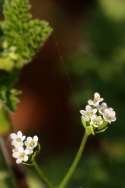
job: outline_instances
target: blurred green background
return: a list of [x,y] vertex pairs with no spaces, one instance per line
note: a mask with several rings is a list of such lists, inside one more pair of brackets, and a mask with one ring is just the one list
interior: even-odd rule
[[[20,79],[19,86],[23,90],[22,101],[18,108],[16,113],[12,115],[12,120],[16,130],[20,129],[29,134],[37,133],[40,137],[42,148],[41,155],[39,160],[49,178],[56,184],[61,180],[73,158],[78,147],[82,136],[84,132],[80,122],[80,117],[79,110],[83,108],[89,98],[97,91],[105,98],[105,101],[117,111],[117,122],[112,125],[105,133],[90,138],[87,144],[86,150],[77,170],[68,188],[125,188],[125,124],[124,126],[125,118],[125,78],[124,74],[125,70],[125,1],[121,0],[77,0],[31,0],[33,6],[32,10],[34,17],[36,17],[48,20],[54,29],[53,33],[49,40],[31,64],[24,68]],[[40,181],[33,172],[29,169],[27,177],[29,188],[41,188]],[[4,183],[7,177],[7,172],[4,167],[0,163],[0,187],[5,188],[10,187]],[[2,161],[2,154],[0,154],[0,161]]]

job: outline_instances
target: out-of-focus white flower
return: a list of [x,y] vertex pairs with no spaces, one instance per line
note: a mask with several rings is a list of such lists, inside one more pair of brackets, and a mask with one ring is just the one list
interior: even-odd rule
[[29,155],[29,151],[23,148],[24,147],[20,147],[14,151],[13,149],[13,153],[12,156],[16,159],[16,163],[19,164],[23,162],[27,162],[29,158],[28,155]]
[[90,106],[88,104],[85,108],[85,110],[80,110],[80,112],[82,116],[85,121],[90,121],[92,116],[95,114],[96,114],[97,110],[98,109],[94,109]]
[[11,143],[14,147],[18,147],[23,146],[23,141],[25,140],[25,136],[23,135],[21,131],[18,131],[16,135],[16,133],[11,133],[10,135],[11,141],[12,139]]
[[90,125],[95,126],[93,127],[98,127],[103,124],[104,121],[103,120],[101,116],[93,115],[91,119]]
[[106,109],[105,109],[103,114],[104,120],[108,122],[109,123],[116,121],[116,114],[114,110],[112,109],[114,108],[108,108]]
[[[31,137],[27,137],[23,135],[21,131],[16,132],[18,133],[14,133],[10,134],[11,141],[11,145],[13,146],[12,152],[12,156],[16,159],[16,163],[18,163],[19,164],[24,162],[28,164],[30,162],[28,161],[33,162],[29,160],[33,159],[29,156],[32,156],[32,154],[35,154],[36,151],[34,150],[38,145],[38,136]],[[38,148],[37,153],[39,150]],[[36,155],[33,155],[34,156]]]
[[88,104],[92,106],[96,106],[95,107],[99,105],[99,103],[103,101],[105,99],[101,98],[100,94],[96,92],[95,94],[94,92],[94,98],[95,99],[91,100],[92,99],[88,100]]
[[33,153],[33,149],[37,147],[38,143],[38,136],[34,136],[33,138],[31,137],[27,137],[26,142],[25,140],[25,145],[28,151],[29,149],[30,153]]

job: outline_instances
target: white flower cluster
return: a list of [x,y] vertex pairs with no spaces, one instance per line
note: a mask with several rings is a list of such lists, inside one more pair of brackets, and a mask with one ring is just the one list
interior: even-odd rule
[[38,136],[28,137],[24,136],[21,131],[16,132],[18,133],[11,133],[10,136],[11,140],[11,144],[14,148],[13,147],[12,154],[13,158],[17,159],[16,160],[16,163],[19,164],[25,162],[27,162],[28,161],[30,156],[34,153],[34,149],[38,146]]
[[84,121],[94,128],[99,128],[101,125],[110,123],[116,121],[116,114],[114,110],[113,109],[113,108],[108,107],[106,103],[102,101],[105,99],[101,98],[100,94],[96,92],[95,94],[94,92],[94,96],[93,100],[88,100],[88,104],[85,108],[85,110],[80,110],[80,112],[82,116],[83,121]]

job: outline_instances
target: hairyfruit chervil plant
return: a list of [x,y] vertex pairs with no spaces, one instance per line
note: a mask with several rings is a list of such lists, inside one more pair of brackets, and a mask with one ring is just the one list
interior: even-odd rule
[[[52,31],[52,29],[46,21],[42,21],[37,19],[33,19],[30,10],[31,6],[28,0],[4,0],[3,11],[4,20],[0,22],[0,74],[1,72],[0,81],[0,112],[2,115],[5,122],[5,118],[9,122],[6,115],[11,111],[15,111],[17,104],[19,101],[19,96],[21,92],[15,88],[15,84],[17,83],[20,73],[23,67],[30,62],[35,55],[45,42],[50,35]],[[10,136],[12,148],[12,155],[16,160],[16,164],[23,164],[29,166],[33,166],[36,170],[42,181],[46,187],[51,188],[63,188],[67,187],[70,180],[71,180],[72,176],[75,171],[82,156],[83,151],[89,135],[95,135],[104,131],[110,126],[111,122],[116,121],[116,115],[113,109],[108,107],[106,103],[103,102],[103,98],[101,98],[99,93],[95,93],[94,98],[89,100],[87,105],[84,110],[80,110],[82,123],[85,129],[85,133],[82,140],[79,148],[75,158],[66,174],[62,180],[59,185],[52,185],[48,179],[44,174],[42,170],[38,165],[36,161],[36,157],[40,151],[40,146],[38,136],[26,137],[20,130],[16,133],[11,133]]]
[[13,133],[10,134],[11,141],[11,145],[13,146],[12,152],[12,156],[16,159],[16,163],[18,164],[22,163],[23,164],[29,165],[33,165],[41,178],[47,186],[47,187],[54,188],[54,187],[63,188],[67,187],[68,184],[72,177],[72,176],[76,169],[79,163],[86,144],[87,140],[90,135],[95,135],[102,132],[106,131],[112,122],[116,121],[116,114],[112,107],[108,107],[107,103],[103,102],[104,99],[100,97],[100,94],[96,92],[93,99],[88,100],[88,104],[86,105],[85,110],[80,110],[81,116],[82,124],[85,129],[85,132],[79,148],[74,160],[69,168],[69,169],[60,184],[57,186],[52,185],[49,181],[44,175],[44,174],[41,170],[37,164],[35,159],[37,154],[40,152],[40,145],[38,141],[38,137],[37,136],[31,137],[27,137],[23,135],[21,131],[18,131],[17,134]]

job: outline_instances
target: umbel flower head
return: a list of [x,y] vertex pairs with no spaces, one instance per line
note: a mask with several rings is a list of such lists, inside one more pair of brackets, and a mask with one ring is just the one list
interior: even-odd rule
[[24,136],[21,131],[16,132],[18,133],[12,133],[10,134],[11,144],[13,146],[12,153],[13,158],[17,159],[16,160],[16,163],[19,164],[21,163],[30,164],[32,163],[32,161],[36,155],[40,148],[39,149],[38,136],[28,137]]
[[100,94],[96,92],[95,94],[94,92],[94,98],[89,100],[88,99],[88,104],[86,105],[85,110],[80,110],[82,123],[84,127],[85,128],[88,135],[92,134],[95,135],[97,133],[104,132],[112,122],[116,121],[116,113],[113,108],[109,107],[108,106],[104,101],[103,103],[104,99],[100,96]]

